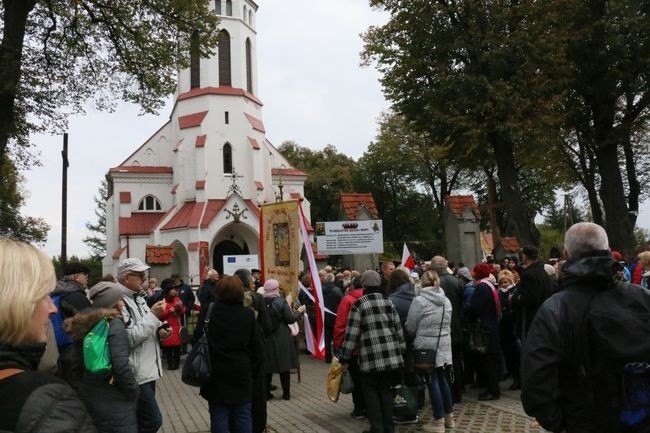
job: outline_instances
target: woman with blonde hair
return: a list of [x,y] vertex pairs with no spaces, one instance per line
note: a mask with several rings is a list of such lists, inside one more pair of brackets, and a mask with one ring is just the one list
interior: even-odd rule
[[57,311],[49,295],[56,283],[54,267],[46,255],[29,244],[5,238],[0,238],[0,395],[12,397],[0,399],[0,431],[25,432],[92,432],[96,431],[83,403],[66,383],[51,375],[36,370],[47,344],[47,331],[50,324],[49,316]]
[[513,382],[508,390],[516,390],[521,388],[520,371],[520,352],[515,335],[515,314],[510,305],[509,299],[515,288],[515,274],[509,270],[503,270],[498,273],[498,294],[501,302],[502,314],[499,324],[499,332],[501,348],[504,358],[507,372],[512,376]]
[[445,367],[452,367],[451,327],[452,307],[451,303],[440,286],[440,280],[436,272],[428,269],[421,277],[422,288],[419,296],[414,298],[408,312],[406,323],[406,331],[415,337],[413,344],[416,350],[421,349],[432,349],[436,351],[435,366],[430,372],[429,392],[433,413],[431,422],[422,426],[423,431],[444,433],[445,428],[453,428],[455,424],[453,416],[453,399],[450,384],[446,378]]

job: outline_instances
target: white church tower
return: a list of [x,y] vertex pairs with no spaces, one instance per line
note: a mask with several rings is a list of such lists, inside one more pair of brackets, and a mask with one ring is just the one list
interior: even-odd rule
[[[279,199],[304,199],[305,173],[292,167],[266,138],[262,114],[262,103],[258,97],[255,23],[258,6],[253,0],[215,0],[215,11],[220,17],[219,43],[214,57],[203,59],[191,53],[191,67],[179,72],[177,89],[170,119],[131,155],[118,166],[109,170],[109,199],[106,206],[107,255],[103,263],[104,272],[114,272],[119,261],[127,257],[139,257],[152,266],[151,275],[163,277],[175,273],[183,275],[185,281],[197,284],[209,266],[221,270],[223,255],[259,254],[259,205]],[[304,215],[309,215],[309,202],[303,200]]]

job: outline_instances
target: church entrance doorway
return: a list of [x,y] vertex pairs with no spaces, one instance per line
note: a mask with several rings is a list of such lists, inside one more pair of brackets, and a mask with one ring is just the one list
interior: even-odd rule
[[223,257],[231,255],[245,255],[250,254],[249,249],[247,243],[244,243],[243,247],[237,243],[231,240],[225,240],[218,243],[215,247],[213,253],[212,261],[214,267],[219,273],[221,276],[223,273]]

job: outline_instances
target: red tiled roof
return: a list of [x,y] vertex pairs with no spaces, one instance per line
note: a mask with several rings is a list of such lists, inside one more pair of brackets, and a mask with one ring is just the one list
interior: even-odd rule
[[197,180],[195,183],[195,189],[198,190],[203,190],[205,189],[205,185],[206,181],[204,180]]
[[505,251],[516,252],[518,252],[521,248],[519,243],[516,237],[502,237],[498,239],[500,243],[501,244]]
[[249,137],[247,137],[253,148],[253,149],[258,150],[262,149],[261,148],[261,147],[255,138]]
[[119,196],[120,200],[120,203],[131,203],[131,192],[126,191],[122,191]]
[[124,246],[118,247],[113,254],[112,257],[115,260],[119,260],[123,252],[126,250],[127,246],[126,245]]
[[259,119],[249,114],[245,113],[244,113],[246,117],[250,123],[253,128],[254,129],[261,132],[265,133],[265,130],[263,122]]
[[378,212],[373,197],[371,193],[341,193],[340,196],[341,206],[342,206],[346,216],[350,220],[356,220],[358,215],[359,208],[363,207],[367,209],[372,218],[378,218]]
[[195,113],[188,115],[178,117],[179,128],[184,129],[192,127],[200,126],[208,111],[201,112]]
[[169,173],[173,173],[172,167],[164,166],[119,166],[108,169],[110,173],[159,173],[164,174]]
[[155,213],[147,212],[135,212],[137,213],[132,213],[130,217],[119,217],[119,235],[149,235],[159,221],[163,218],[165,214],[159,212]]
[[198,227],[204,205],[204,202],[198,202],[193,201],[189,202],[186,202],[160,230],[167,230],[190,227],[194,228]]
[[209,225],[219,213],[225,204],[226,200],[222,199],[216,199],[214,200],[208,200],[208,202],[201,223],[201,228],[207,228]]
[[307,176],[309,175],[305,172],[301,170],[293,168],[284,169],[278,168],[273,168],[272,171],[272,175],[294,176]]
[[214,87],[194,88],[187,92],[183,93],[178,96],[177,101],[207,95],[214,95],[237,96],[243,96],[261,106],[263,105],[261,101],[251,93],[239,88],[235,88],[228,86],[222,86],[218,87]]
[[476,219],[481,219],[480,211],[472,195],[457,195],[453,196],[446,196],[447,205],[450,211],[458,218],[462,218],[464,214],[466,207],[470,207]]
[[258,181],[255,181],[256,189],[259,191],[264,190],[264,186],[263,186],[262,182]]
[[207,134],[205,134],[203,135],[197,136],[195,142],[195,147],[204,147],[206,142]]
[[166,246],[162,246],[146,245],[146,262],[149,264],[160,264],[162,265],[171,264],[173,260],[173,245]]

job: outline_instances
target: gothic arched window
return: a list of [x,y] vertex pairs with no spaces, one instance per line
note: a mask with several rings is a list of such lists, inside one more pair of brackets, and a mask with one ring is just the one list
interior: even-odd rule
[[226,0],[226,15],[228,16],[232,16],[232,0]]
[[146,195],[140,202],[138,206],[138,211],[161,211],[162,209],[160,202],[155,196],[151,195]]
[[252,45],[249,37],[246,40],[246,75],[247,91],[253,94],[252,66]]
[[223,157],[224,173],[230,174],[233,172],[232,155],[232,148],[230,144],[229,143],[225,143],[223,147]]
[[191,36],[190,47],[190,81],[191,79],[190,87],[193,88],[200,87],[200,63],[199,40],[199,35],[197,31],[194,31]]
[[231,75],[231,62],[230,39],[229,33],[225,30],[221,30],[219,34],[218,47],[218,64],[219,86],[232,86]]
[[215,12],[217,15],[221,15],[222,14],[221,5],[221,0],[215,0]]

